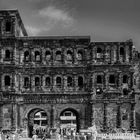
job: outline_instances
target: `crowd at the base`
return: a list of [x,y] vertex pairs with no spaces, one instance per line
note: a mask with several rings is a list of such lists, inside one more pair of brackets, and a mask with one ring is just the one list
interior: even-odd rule
[[[94,135],[91,133],[86,133],[88,134],[82,133],[77,133],[75,132],[71,133],[63,134],[59,132],[55,131],[56,132],[47,133],[49,132],[43,133],[45,134],[41,136],[41,137],[34,132],[32,138],[32,140],[39,140],[37,139],[42,140],[54,139],[57,140],[94,140]],[[1,130],[0,135],[0,140],[18,140],[22,139],[22,136],[17,132],[15,131],[11,132],[13,131],[3,132]]]
[[[75,133],[74,135],[74,133],[70,135],[63,135],[57,132],[55,133],[54,133],[50,135],[46,134],[48,133],[44,134],[44,136],[40,139],[45,140],[51,139],[62,140],[94,140],[95,138],[94,134],[90,133],[84,134],[86,133]],[[32,137],[32,140],[37,140],[38,138],[38,137],[35,133]]]
[[12,132],[8,131],[10,132],[4,132],[6,133],[0,132],[0,140],[18,140],[22,137],[16,132]]

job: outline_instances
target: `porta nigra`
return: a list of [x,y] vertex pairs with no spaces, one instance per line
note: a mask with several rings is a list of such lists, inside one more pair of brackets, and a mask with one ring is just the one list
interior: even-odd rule
[[122,42],[95,42],[90,40],[90,36],[33,36],[35,37],[28,36],[18,10],[0,10],[0,129],[5,130],[24,130],[30,138],[34,129],[41,135],[46,129],[60,127],[65,134],[67,128],[74,129],[78,132],[81,129],[86,129],[91,126],[94,122],[99,132],[128,131],[135,131],[139,132],[140,128],[140,115],[139,90],[140,86],[139,61],[139,54],[134,47],[132,39]]

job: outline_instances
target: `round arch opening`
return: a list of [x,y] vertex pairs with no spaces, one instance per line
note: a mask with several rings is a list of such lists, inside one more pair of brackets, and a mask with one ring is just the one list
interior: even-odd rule
[[31,137],[32,137],[35,132],[38,136],[39,137],[41,138],[44,134],[46,131],[48,127],[48,118],[47,114],[44,110],[40,109],[35,109],[31,110],[28,114],[28,136]]
[[69,108],[64,110],[63,110],[60,115],[60,124],[61,132],[63,135],[67,135],[72,133],[75,132],[79,132],[79,114],[76,110]]

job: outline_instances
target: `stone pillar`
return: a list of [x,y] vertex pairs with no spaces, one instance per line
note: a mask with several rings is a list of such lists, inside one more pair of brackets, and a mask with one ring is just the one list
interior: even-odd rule
[[3,126],[3,111],[2,108],[3,110],[3,105],[1,103],[0,106],[0,132]]
[[78,50],[74,49],[74,64],[77,64],[78,63],[77,58],[77,51]]
[[117,46],[116,52],[117,51],[116,53],[117,55],[116,54],[117,62],[121,61],[119,59],[119,43]]
[[104,108],[103,112],[104,110],[103,115],[104,113],[103,118],[103,131],[106,132],[107,130],[107,103],[102,104],[104,105],[103,108]]
[[78,79],[77,75],[74,75],[74,90],[77,91],[78,89]]
[[51,105],[50,116],[50,127],[53,128],[54,126],[54,107],[55,106]]
[[62,77],[61,89],[64,94],[65,88],[64,86],[65,82],[65,74],[62,74],[62,75],[61,79]]
[[12,103],[12,109],[11,113],[12,111],[11,118],[11,126],[13,130],[15,130],[19,129],[20,125],[20,116],[19,105],[16,103]]
[[15,124],[17,124],[16,128],[19,129],[20,127],[20,104],[17,104],[16,111],[17,112],[16,117],[17,123]]
[[15,129],[15,124],[14,126],[15,122],[14,109],[14,103],[11,103],[11,129]]
[[54,76],[55,75],[51,75],[51,91],[53,91],[54,87],[53,89],[54,85],[54,78],[53,80]]
[[121,112],[120,107],[121,109],[121,105],[122,104],[118,103],[117,110],[117,117],[116,119],[117,123],[116,121],[117,125],[116,123],[117,128],[121,128]]
[[63,84],[64,92],[67,88],[67,78],[65,74],[63,77],[63,82],[64,82]]
[[106,73],[104,73],[103,78],[103,88],[106,88],[106,81],[107,83],[106,78]]
[[32,91],[32,76],[30,74],[30,91]]
[[133,88],[134,84],[134,80],[133,82],[134,77],[133,73],[131,73],[130,78],[130,87]]
[[91,112],[91,127],[94,123],[94,104],[92,102],[92,104],[91,107],[92,105]]
[[130,119],[130,129],[133,130],[134,130],[136,126],[135,123],[135,103],[132,103],[131,106]]
[[15,77],[14,73],[12,73],[11,80],[12,80],[11,84],[11,88],[12,90],[15,89]]
[[64,64],[65,64],[65,53],[64,48],[62,48],[61,53],[61,59],[62,57],[61,63]]
[[19,114],[18,105],[15,103],[10,104],[12,105],[11,118],[11,129],[15,130],[18,129],[18,125],[19,117],[18,118]]
[[84,129],[84,121],[85,121],[83,117],[81,115],[80,120],[80,129]]

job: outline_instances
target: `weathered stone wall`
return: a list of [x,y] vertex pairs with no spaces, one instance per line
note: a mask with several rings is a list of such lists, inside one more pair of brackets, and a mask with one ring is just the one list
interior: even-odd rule
[[99,130],[103,129],[103,123],[104,115],[103,104],[96,104],[93,106],[94,110],[93,108],[94,113],[93,111],[94,115],[93,116],[95,123],[96,126],[98,131],[101,131]]
[[[14,11],[15,14],[13,18],[12,16],[6,12],[0,12],[0,24],[2,28],[0,28],[0,73],[1,77],[0,82],[1,100],[3,105],[2,112],[3,122],[2,127],[6,129],[15,128],[26,128],[29,112],[36,108],[42,109],[47,113],[49,120],[49,126],[56,126],[59,121],[61,112],[68,108],[74,110],[78,113],[80,128],[86,128],[91,126],[91,122],[95,121],[96,126],[99,131],[103,130],[110,131],[114,130],[117,127],[121,127],[128,130],[132,124],[133,125],[134,118],[133,117],[134,112],[132,107],[129,105],[134,104],[135,100],[132,96],[133,90],[139,89],[139,65],[134,67],[134,53],[132,49],[133,43],[131,40],[123,42],[90,42],[90,37],[38,37],[22,37],[18,38],[15,36],[26,36],[26,32],[19,15],[17,11]],[[48,100],[42,99],[45,95],[64,95],[66,96],[57,98],[54,104],[55,99]],[[6,20],[10,21],[12,25],[12,29],[9,33],[5,31]],[[46,76],[50,76],[51,82],[50,87],[45,87],[45,80]],[[10,84],[6,88],[5,79],[6,74],[10,76]],[[72,86],[68,87],[67,79],[69,75],[72,77]],[[24,87],[25,77],[29,77],[29,82],[28,87]],[[58,88],[56,81],[58,75],[61,79],[61,84]],[[35,77],[39,77],[39,86],[35,87]],[[102,82],[97,84],[97,76],[102,75]],[[109,82],[110,75],[114,75],[115,79],[113,83]],[[118,116],[118,104],[121,100],[120,112],[119,119]],[[124,87],[123,78],[124,74],[128,76]],[[82,77],[83,81],[81,85],[77,83],[79,77]],[[77,103],[78,100],[68,95],[79,95],[75,98],[79,98],[80,103]],[[10,53],[10,57],[6,59],[6,53],[7,49]],[[101,92],[99,96],[97,94],[97,89],[101,87]],[[125,96],[122,89],[126,87],[127,93]],[[16,38],[1,38],[1,36],[9,37],[13,36]],[[28,52],[29,55],[26,59],[25,52]],[[88,98],[90,94],[93,94],[92,98]],[[46,52],[49,52],[49,56],[46,56]],[[34,97],[30,96],[34,93]],[[129,104],[122,104],[125,102]],[[25,96],[29,94],[29,97]]]
[[12,106],[10,105],[4,105],[2,111],[3,116],[3,120],[2,124],[3,122],[3,127],[1,128],[5,129],[9,129],[10,130],[12,126],[12,120],[13,118],[12,113],[13,109],[12,111]]
[[111,104],[107,105],[107,126],[110,132],[116,129],[117,125],[117,105],[115,104]]

